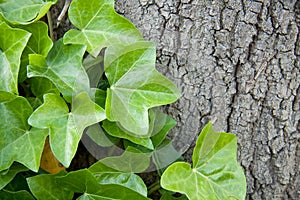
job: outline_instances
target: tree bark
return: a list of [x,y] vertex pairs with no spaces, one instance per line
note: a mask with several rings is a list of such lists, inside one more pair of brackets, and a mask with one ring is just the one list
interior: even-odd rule
[[215,120],[214,127],[219,131],[232,132],[238,136],[238,157],[247,177],[247,199],[300,199],[300,85],[300,1],[293,0],[160,0],[115,0],[117,10],[132,21],[142,32],[145,38],[157,43],[157,66],[160,71],[176,83],[182,93],[182,97],[174,104],[166,107],[167,112],[179,123],[172,131],[175,146],[183,152],[187,150],[204,125],[210,120]]

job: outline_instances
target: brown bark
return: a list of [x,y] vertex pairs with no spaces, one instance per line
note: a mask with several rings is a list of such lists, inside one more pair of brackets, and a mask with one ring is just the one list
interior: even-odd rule
[[245,171],[247,178],[247,199],[300,199],[300,85],[300,2],[296,0],[267,0],[263,1],[255,0],[166,0],[116,0],[116,7],[118,11],[131,20],[142,32],[145,38],[157,42],[157,66],[159,70],[173,80],[181,90],[182,96],[179,101],[165,108],[178,122],[178,126],[172,131],[175,144],[182,152],[186,151],[204,125],[210,120],[216,119],[214,125],[217,130],[231,132],[237,134],[239,145],[238,152],[238,158]]

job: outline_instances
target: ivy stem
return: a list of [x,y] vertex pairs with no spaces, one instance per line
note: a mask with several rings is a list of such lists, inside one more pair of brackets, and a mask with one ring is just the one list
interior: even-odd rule
[[49,29],[50,39],[51,37],[52,41],[54,41],[53,26],[51,15],[50,11],[48,11],[47,14],[47,18]]
[[160,183],[160,181],[158,180],[156,181],[148,187],[149,192],[148,190],[148,195],[150,195],[156,191],[161,188]]
[[66,14],[67,11],[69,7],[72,0],[65,0],[65,3],[61,12],[57,19],[57,23],[56,26],[57,28],[60,24],[62,20]]

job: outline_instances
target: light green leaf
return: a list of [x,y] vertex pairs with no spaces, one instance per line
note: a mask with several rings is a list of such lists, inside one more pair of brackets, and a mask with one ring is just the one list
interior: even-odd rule
[[66,176],[57,178],[57,183],[66,189],[72,191],[76,193],[83,193],[83,195],[77,199],[105,199],[116,200],[124,199],[145,200],[149,199],[137,192],[120,185],[114,184],[100,184],[92,173],[87,169],[77,171],[68,173]]
[[19,199],[26,200],[35,200],[30,193],[24,190],[15,192],[13,192],[6,190],[1,190],[0,193],[0,199],[3,200],[21,200]]
[[14,177],[15,177],[17,173],[22,172],[30,170],[29,169],[20,164],[16,163],[15,163],[8,169],[0,172],[0,190],[6,186],[10,181],[12,181]]
[[34,196],[39,200],[69,200],[73,198],[73,193],[72,191],[64,190],[63,188],[56,184],[56,177],[64,176],[67,173],[63,171],[61,173],[57,174],[45,174],[31,177],[27,178],[27,181],[30,189]]
[[14,28],[9,27],[6,23],[0,21],[0,67],[0,91],[5,91],[14,93],[18,95],[18,75],[20,67],[20,59],[23,51],[30,37],[30,33],[20,29]]
[[48,26],[44,22],[38,21],[38,22],[30,24],[25,26],[24,25],[16,26],[27,31],[31,33],[31,36],[22,54],[21,59],[21,63],[19,75],[18,80],[19,78],[19,82],[23,82],[27,77],[27,66],[29,63],[29,54],[39,54],[45,57],[47,57],[48,54],[50,50],[53,45],[52,41],[48,35]]
[[149,128],[148,109],[154,107],[171,103],[177,100],[180,95],[179,91],[174,84],[155,69],[156,50],[152,42],[139,42],[128,46],[109,47],[106,52],[104,61],[105,73],[111,86],[107,91],[106,110],[107,118],[111,121],[118,121],[125,129],[134,134],[142,136],[148,134]]
[[148,155],[132,147],[128,147],[121,156],[117,156],[107,157],[99,161],[100,162],[110,168],[112,168],[121,172],[136,173],[140,173],[146,170],[148,167],[150,163],[150,159],[149,159]]
[[89,80],[87,75],[82,65],[82,58],[85,51],[85,46],[79,45],[63,45],[62,40],[59,40],[55,42],[53,47],[49,53],[46,60],[42,55],[33,54],[29,56],[29,60],[30,64],[27,68],[27,76],[31,78],[32,77],[43,77],[51,80],[58,89],[63,95],[68,102],[72,102],[72,96],[77,94],[83,91],[89,92]]
[[246,181],[245,176],[241,167],[238,163],[236,159],[237,140],[235,135],[227,133],[216,132],[214,131],[211,123],[209,123],[202,131],[197,141],[193,156],[193,168],[190,164],[183,162],[178,162],[173,164],[169,167],[167,169],[162,176],[161,181],[161,186],[165,189],[185,194],[190,200],[209,199],[216,199],[220,200],[227,199],[245,199],[246,191]]
[[135,136],[133,135],[123,128],[123,130],[120,126],[119,127],[117,123],[108,121],[109,120],[106,120],[102,122],[102,126],[109,135],[116,137],[126,139],[136,144],[138,144],[152,150],[154,149],[151,139],[148,137],[144,138],[137,136]]
[[98,182],[98,183],[105,184],[118,184],[138,192],[139,193],[145,196],[147,196],[147,188],[142,179],[138,176],[132,173],[124,173],[108,167],[101,162],[101,160],[91,165],[93,166],[89,167],[89,171],[92,172]]
[[0,12],[4,17],[6,19],[10,22],[12,23],[23,24],[27,24],[36,21],[45,15],[52,5],[56,3],[56,0],[21,0],[23,1],[17,0],[3,0],[5,1],[0,1]]
[[32,112],[32,108],[26,99],[22,97],[11,94],[11,93],[0,91],[0,117],[3,123],[0,123],[0,171],[7,169],[11,166],[14,161],[21,163],[30,169],[36,172],[39,167],[41,154],[42,152],[46,136],[48,135],[48,131],[40,129],[32,128],[27,124],[27,120]]
[[27,100],[30,104],[33,109],[34,110],[40,106],[41,104],[42,106],[42,100],[38,98],[30,97],[25,98],[27,99]]
[[143,40],[141,34],[129,20],[116,13],[114,9],[114,0],[73,0],[70,6],[69,11],[69,18],[73,25],[77,27],[79,30],[72,29],[67,32],[64,37],[64,43],[83,44],[87,45],[87,51],[95,57],[98,55],[102,48],[117,44],[129,44],[139,40]]
[[44,94],[44,104],[34,111],[28,120],[29,124],[35,127],[42,128],[50,128],[50,145],[53,152],[55,156],[64,166],[68,167],[70,163],[76,152],[78,144],[81,138],[83,132],[85,128],[91,125],[101,121],[105,119],[105,111],[99,106],[90,100],[90,98],[87,93],[83,92],[77,95],[73,100],[71,112],[70,113],[68,107],[64,100],[60,96],[53,94]]

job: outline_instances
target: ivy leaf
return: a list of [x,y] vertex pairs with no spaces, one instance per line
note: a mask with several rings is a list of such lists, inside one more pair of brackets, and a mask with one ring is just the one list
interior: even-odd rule
[[92,173],[88,169],[84,169],[73,172],[68,173],[66,176],[57,178],[57,183],[66,189],[72,191],[76,193],[82,193],[84,194],[77,199],[109,199],[113,200],[126,199],[143,200],[147,200],[148,198],[126,187],[120,185],[114,184],[100,184]]
[[8,169],[0,172],[0,191],[3,188],[20,172],[28,171],[28,168],[27,168],[20,164],[16,163],[15,163]]
[[43,95],[49,93],[53,93],[59,95],[60,93],[53,83],[48,79],[47,78],[39,77],[35,77],[30,79],[30,88],[33,94],[38,98],[42,100],[43,99]]
[[130,134],[129,132],[124,129],[120,128],[117,123],[108,121],[109,120],[106,120],[102,122],[102,126],[109,135],[120,138],[126,139],[136,144],[138,144],[152,150],[154,149],[154,147],[150,138],[149,137],[143,138],[131,135]]
[[136,173],[140,173],[146,170],[148,167],[150,163],[150,159],[149,159],[148,155],[132,147],[127,147],[123,154],[119,156],[117,156],[107,157],[99,161],[100,162],[105,165],[116,170],[121,172]]
[[35,200],[30,193],[24,190],[15,192],[10,191],[6,190],[1,190],[0,193],[0,199],[3,200],[21,200],[19,199],[26,200]]
[[29,78],[34,77],[43,77],[51,80],[58,89],[63,95],[68,102],[72,102],[72,96],[84,91],[88,92],[90,87],[89,82],[88,76],[85,71],[82,65],[82,58],[85,51],[85,46],[79,45],[63,45],[62,40],[57,40],[52,48],[49,53],[46,60],[42,55],[34,54],[30,55],[29,58],[30,65],[27,68],[27,75]]
[[64,43],[83,44],[87,45],[87,51],[96,58],[102,48],[110,46],[116,44],[129,44],[139,40],[143,40],[141,34],[129,20],[116,13],[114,9],[114,0],[73,0],[70,6],[69,11],[69,18],[72,24],[80,30],[70,30],[65,34],[64,39]]
[[105,73],[111,86],[107,91],[106,108],[106,113],[108,120],[119,122],[125,129],[134,134],[144,136],[148,134],[149,130],[149,126],[148,109],[154,107],[171,103],[175,101],[179,98],[180,94],[178,90],[174,84],[155,69],[156,50],[154,44],[150,42],[139,42],[128,46],[109,47],[106,52],[104,61]]
[[32,108],[26,99],[22,97],[6,92],[0,90],[0,117],[3,122],[6,122],[0,124],[0,171],[7,169],[11,166],[14,161],[21,163],[33,171],[37,172],[39,167],[41,154],[43,149],[45,139],[48,134],[47,130],[32,128],[27,124],[27,120],[32,112]]
[[177,162],[168,167],[161,177],[161,186],[165,189],[185,194],[190,200],[207,199],[217,199],[221,200],[226,199],[245,199],[246,191],[246,180],[242,169],[236,159],[237,140],[235,135],[227,133],[216,132],[214,131],[211,123],[209,123],[202,131],[197,141],[193,154],[193,167],[191,168],[190,164],[183,162]]
[[20,67],[20,59],[23,51],[29,39],[31,34],[23,30],[9,27],[6,23],[0,21],[0,65],[0,90],[14,93],[18,95],[18,75]]
[[89,169],[89,171],[91,171],[98,182],[98,183],[103,184],[115,184],[123,186],[135,191],[141,194],[146,197],[147,195],[147,188],[145,184],[142,179],[138,176],[132,173],[124,173],[113,169],[108,167],[105,165],[100,161],[98,161],[98,162],[92,165]]
[[60,96],[53,94],[44,94],[44,103],[39,108],[34,111],[28,120],[29,124],[35,127],[42,128],[50,128],[50,145],[53,152],[55,156],[65,167],[69,166],[71,161],[75,154],[84,129],[89,126],[105,119],[105,113],[103,109],[99,106],[90,100],[90,98],[87,93],[83,92],[77,95],[73,100],[71,112],[70,113],[68,107],[64,100]]
[[25,26],[23,25],[17,26],[17,27],[25,30],[31,33],[31,36],[22,54],[21,59],[21,63],[19,75],[19,82],[23,82],[27,77],[27,66],[29,63],[29,54],[39,54],[45,57],[47,57],[48,54],[53,45],[52,41],[48,35],[48,26],[44,22],[38,21],[38,22],[30,24]]
[[71,191],[65,190],[61,187],[56,184],[56,177],[60,177],[66,174],[66,173],[67,172],[63,171],[61,173],[57,174],[45,174],[31,177],[27,178],[27,181],[30,189],[34,196],[39,200],[45,200],[43,199],[52,200],[58,200],[56,199],[63,200],[69,200],[73,198],[74,193]]
[[45,15],[52,5],[56,3],[57,0],[21,0],[23,1],[15,0],[11,0],[7,1],[0,1],[0,12],[3,16],[7,20],[12,23],[23,24],[27,24],[38,20]]

